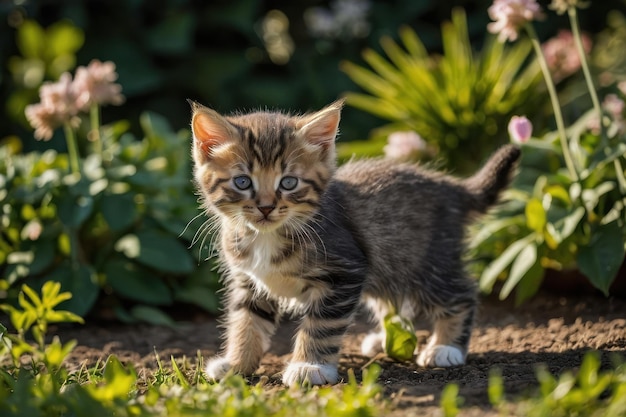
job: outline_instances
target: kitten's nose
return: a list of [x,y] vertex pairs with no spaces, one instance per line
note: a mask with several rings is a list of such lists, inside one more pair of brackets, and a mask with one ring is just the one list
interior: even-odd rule
[[275,209],[275,206],[257,206],[258,210],[267,218],[271,212]]

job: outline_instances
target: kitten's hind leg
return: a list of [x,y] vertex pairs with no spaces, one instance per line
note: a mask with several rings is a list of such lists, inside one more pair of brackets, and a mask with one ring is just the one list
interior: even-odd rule
[[361,351],[363,355],[370,358],[384,351],[386,339],[386,335],[384,327],[384,319],[389,313],[389,303],[377,298],[369,296],[364,296],[364,302],[372,315],[376,324],[377,328],[366,335],[361,344]]
[[206,374],[210,379],[220,380],[229,372],[250,375],[258,368],[263,355],[270,347],[271,337],[275,332],[279,317],[274,303],[268,299],[256,297],[248,284],[244,282],[230,282],[234,288],[230,288],[227,304],[226,319],[224,325],[226,338],[222,355],[209,360],[205,369]]
[[427,345],[418,356],[417,360],[417,364],[424,367],[445,367],[456,366],[465,364],[474,316],[475,304],[472,303],[468,305],[460,306],[450,309],[440,316],[435,319],[433,333]]

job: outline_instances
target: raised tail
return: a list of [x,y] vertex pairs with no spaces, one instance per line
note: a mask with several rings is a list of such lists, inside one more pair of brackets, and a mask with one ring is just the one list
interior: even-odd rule
[[471,197],[470,203],[473,210],[483,213],[496,202],[500,193],[511,181],[516,163],[521,154],[520,148],[512,144],[509,144],[502,147],[495,152],[478,172],[464,181],[465,186],[469,192]]

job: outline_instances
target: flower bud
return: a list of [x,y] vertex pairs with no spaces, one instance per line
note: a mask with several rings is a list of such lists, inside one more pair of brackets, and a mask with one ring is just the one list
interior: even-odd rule
[[531,138],[533,128],[532,124],[529,119],[524,116],[513,116],[510,121],[508,125],[508,131],[512,141],[518,143],[522,144],[527,142]]

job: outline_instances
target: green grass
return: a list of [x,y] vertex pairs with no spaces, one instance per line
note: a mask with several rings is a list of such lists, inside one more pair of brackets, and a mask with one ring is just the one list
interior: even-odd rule
[[[139,373],[131,366],[123,364],[114,354],[90,367],[84,366],[73,372],[68,371],[65,360],[76,344],[76,340],[63,343],[56,337],[46,344],[44,336],[50,321],[83,321],[79,317],[55,309],[58,304],[69,297],[70,293],[60,293],[58,284],[49,282],[43,287],[41,296],[24,285],[19,307],[0,306],[7,312],[16,333],[9,333],[6,327],[0,324],[0,413],[3,417],[20,416],[65,416],[88,417],[111,416],[131,417],[181,416],[259,417],[264,416],[305,417],[354,417],[383,416],[394,410],[391,402],[386,399],[378,382],[380,368],[375,364],[364,370],[359,383],[353,371],[348,371],[348,382],[330,387],[293,387],[288,389],[268,384],[268,378],[262,377],[256,385],[241,376],[231,375],[218,383],[206,379],[202,372],[202,359],[199,354],[194,364],[188,359],[171,357],[168,363],[155,354],[156,371]],[[587,353],[577,372],[566,372],[556,377],[543,368],[537,367],[538,388],[530,395],[514,398],[506,396],[502,376],[494,369],[489,378],[488,394],[493,411],[501,415],[540,416],[626,416],[626,364],[616,360],[612,369],[601,370],[599,354]],[[452,417],[463,413],[463,401],[457,385],[449,384],[443,390],[440,397],[441,415]],[[30,332],[37,343],[28,343],[25,336]]]

